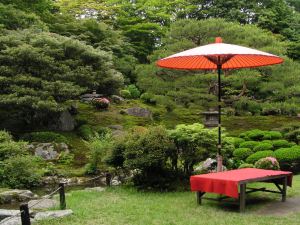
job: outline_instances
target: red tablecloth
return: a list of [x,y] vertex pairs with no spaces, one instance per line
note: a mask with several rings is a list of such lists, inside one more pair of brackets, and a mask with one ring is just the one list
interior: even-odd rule
[[251,168],[246,168],[244,169],[240,169],[221,172],[205,174],[201,175],[195,175],[190,177],[191,190],[194,191],[207,192],[212,193],[223,194],[230,197],[237,198],[239,197],[239,192],[238,190],[239,186],[239,182],[252,179],[263,178],[272,176],[283,175],[285,174],[288,175],[288,185],[291,186],[292,184],[292,172],[281,171],[267,170]]

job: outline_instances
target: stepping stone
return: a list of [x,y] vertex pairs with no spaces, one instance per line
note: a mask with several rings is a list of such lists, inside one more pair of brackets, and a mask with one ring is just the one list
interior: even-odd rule
[[5,218],[13,216],[19,213],[21,211],[17,210],[14,210],[0,209],[0,221],[1,219],[5,219]]
[[14,218],[9,217],[5,219],[0,221],[1,225],[20,225],[22,224],[21,219],[21,217],[19,216],[17,217],[12,217]]
[[65,217],[70,215],[73,214],[73,211],[69,209],[67,210],[60,210],[52,211],[40,212],[36,213],[35,217],[34,218],[35,221],[46,219],[51,219]]
[[[58,201],[51,199],[43,199],[44,200],[42,201],[41,201],[42,199],[36,199],[38,200],[32,200],[28,202],[28,204],[29,208],[34,209],[47,209],[56,207],[58,205]],[[41,202],[39,202],[40,200]]]

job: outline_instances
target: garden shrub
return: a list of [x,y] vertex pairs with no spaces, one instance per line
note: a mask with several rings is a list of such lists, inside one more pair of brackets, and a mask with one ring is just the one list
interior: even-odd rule
[[36,186],[40,183],[40,179],[41,177],[38,172],[38,169],[37,162],[34,157],[28,156],[16,156],[8,159],[4,161],[0,164],[0,179],[3,186],[7,186],[11,188],[29,188],[35,186]]
[[12,139],[12,137],[8,132],[4,131],[0,131],[0,143],[3,142],[11,141]]
[[96,98],[92,100],[92,104],[94,105],[96,109],[108,109],[109,105],[110,105],[110,101],[106,98]]
[[140,99],[141,99],[146,103],[150,104],[154,104],[155,106],[156,102],[156,99],[155,99],[153,94],[146,92],[147,93],[143,93],[140,97]]
[[252,164],[246,163],[241,164],[238,168],[240,169],[245,168],[254,168],[254,165]]
[[95,136],[95,132],[94,131],[89,125],[86,124],[81,126],[78,129],[78,135],[85,140],[89,140]]
[[284,148],[278,149],[274,152],[275,156],[278,160],[281,163],[285,163],[300,162],[300,148],[298,147],[292,147],[290,148]]
[[45,143],[49,142],[62,143],[62,142],[67,143],[68,141],[66,137],[58,133],[53,132],[49,131],[44,131],[42,132],[33,132],[25,134],[22,137],[23,140],[30,142],[38,142]]
[[131,98],[131,94],[129,90],[123,89],[125,90],[121,90],[120,92],[120,96],[121,96],[126,99],[130,99]]
[[290,142],[289,142],[286,140],[276,140],[272,142],[273,144],[274,149],[285,148],[291,147],[291,146],[295,144]]
[[250,155],[254,153],[250,148],[238,148],[234,150],[233,155],[234,157],[238,159],[243,160],[250,156]]
[[265,150],[267,151],[260,151],[253,154],[248,157],[247,156],[246,162],[252,164],[253,164],[257,161],[262,158],[269,157],[274,157],[274,155],[275,155],[273,151],[269,150]]
[[273,149],[273,145],[269,143],[259,143],[258,145],[253,148],[254,152],[269,150],[272,150]]
[[226,137],[226,140],[230,143],[234,145],[234,147],[237,147],[235,148],[239,147],[240,144],[245,141],[243,138],[237,137]]
[[280,168],[278,161],[277,162],[276,158],[272,157],[268,157],[260,159],[255,163],[255,168],[262,169],[277,170],[281,169]]
[[8,159],[11,157],[14,157],[18,155],[23,155],[27,153],[27,143],[25,142],[17,142],[10,140],[12,141],[8,141],[0,142],[0,161]]
[[242,142],[239,146],[239,148],[246,148],[255,149],[253,148],[259,144],[259,142],[255,141],[244,141],[246,142]]
[[105,162],[109,165],[114,167],[118,169],[119,168],[123,168],[124,166],[125,157],[124,155],[126,147],[126,140],[123,138],[117,140],[113,143],[111,151],[109,155],[105,160]]
[[257,141],[262,140],[262,139],[265,134],[265,132],[257,129],[253,130],[252,130],[248,132],[248,136],[250,140],[252,140]]
[[139,98],[141,94],[138,88],[133,84],[132,84],[128,86],[127,89],[130,93],[131,98],[135,98],[133,99]]
[[285,134],[284,136],[287,140],[295,142],[298,144],[299,144],[300,138],[300,129],[294,129],[296,130],[292,130]]
[[282,138],[282,134],[278,131],[266,131],[263,137],[263,140],[275,140],[280,139]]

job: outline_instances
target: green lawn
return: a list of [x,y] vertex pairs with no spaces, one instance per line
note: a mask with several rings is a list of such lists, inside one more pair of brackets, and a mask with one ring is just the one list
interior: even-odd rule
[[[287,215],[278,216],[270,215],[260,215],[258,211],[272,201],[280,201],[280,196],[275,194],[270,194],[260,193],[249,195],[250,202],[246,208],[246,213],[239,214],[236,207],[203,200],[203,205],[199,206],[195,204],[195,194],[190,192],[156,193],[145,193],[136,191],[134,188],[122,187],[116,187],[110,188],[103,192],[73,191],[67,198],[67,206],[74,211],[74,215],[60,220],[43,221],[38,223],[40,225],[51,225],[55,224],[60,225],[116,225],[197,225],[202,224],[223,225],[237,225],[241,224],[254,225],[278,225],[276,224],[294,225],[299,224],[300,218],[300,212],[292,212]],[[288,197],[300,197],[300,175],[294,177],[293,188],[289,188]]]

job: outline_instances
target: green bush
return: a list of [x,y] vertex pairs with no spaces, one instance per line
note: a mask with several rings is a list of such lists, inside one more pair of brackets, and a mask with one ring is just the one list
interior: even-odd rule
[[257,161],[262,158],[269,157],[274,157],[274,155],[275,155],[273,151],[269,150],[265,150],[267,151],[260,151],[253,154],[248,157],[247,156],[246,162],[252,164],[253,164]]
[[285,148],[291,147],[291,146],[295,144],[289,142],[286,140],[276,140],[272,142],[273,144],[274,149]]
[[146,103],[150,104],[154,104],[155,106],[156,102],[156,99],[154,98],[155,96],[153,94],[149,93],[145,92],[147,93],[143,93],[140,97],[140,99],[141,99]]
[[257,129],[253,130],[252,130],[248,132],[248,136],[250,140],[252,140],[257,141],[262,140],[262,139],[265,134],[265,132]]
[[273,149],[273,145],[269,143],[259,143],[258,145],[253,148],[254,152],[269,150],[272,150]]
[[91,139],[95,136],[95,132],[93,130],[89,125],[86,124],[81,126],[78,129],[78,135],[85,140],[89,140]]
[[252,164],[246,163],[241,164],[238,168],[240,169],[245,168],[254,168],[254,165]]
[[11,188],[29,188],[35,186],[36,186],[40,183],[40,179],[41,177],[38,172],[37,162],[34,157],[28,156],[15,156],[17,157],[12,157],[4,161],[0,164],[0,179],[3,186],[7,186]]
[[226,140],[230,143],[234,145],[234,147],[237,147],[235,148],[239,147],[240,144],[245,141],[243,138],[237,137],[226,137]]
[[120,92],[120,96],[121,96],[126,99],[128,99],[132,98],[131,94],[129,90],[123,89],[125,90],[121,90]]
[[266,131],[263,137],[263,140],[275,140],[280,139],[282,138],[282,134],[278,131]]
[[298,147],[292,147],[290,148],[283,148],[279,149],[274,152],[275,156],[278,160],[281,163],[285,163],[300,162],[300,148]]
[[11,157],[14,157],[18,155],[23,155],[27,153],[26,151],[27,147],[27,143],[25,142],[18,142],[10,141],[0,142],[0,161],[8,159]]
[[255,168],[262,169],[275,170],[279,170],[280,168],[278,161],[277,162],[276,158],[272,157],[268,157],[260,159],[255,163]]
[[243,160],[250,156],[250,155],[254,153],[250,148],[238,148],[234,150],[233,155],[234,157],[238,159]]
[[49,131],[46,131],[42,132],[33,132],[25,134],[22,137],[23,140],[30,142],[39,142],[44,143],[48,142],[63,143],[61,142],[68,143],[67,138],[60,134],[53,132]]
[[298,144],[299,144],[300,138],[300,129],[294,129],[296,130],[292,130],[287,133],[284,135],[287,140],[295,142]]
[[107,164],[116,168],[123,168],[124,166],[125,157],[124,155],[126,147],[126,139],[125,141],[122,137],[121,139],[117,140],[113,145],[109,156],[107,157],[105,161]]
[[128,86],[127,89],[130,93],[131,98],[135,98],[133,99],[139,98],[141,94],[139,90],[135,85],[132,84]]
[[255,149],[253,148],[259,144],[259,142],[255,141],[246,141],[242,143],[239,145],[239,148],[246,148]]
[[7,142],[12,140],[12,137],[8,132],[4,131],[0,131],[0,142]]

